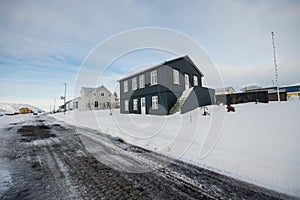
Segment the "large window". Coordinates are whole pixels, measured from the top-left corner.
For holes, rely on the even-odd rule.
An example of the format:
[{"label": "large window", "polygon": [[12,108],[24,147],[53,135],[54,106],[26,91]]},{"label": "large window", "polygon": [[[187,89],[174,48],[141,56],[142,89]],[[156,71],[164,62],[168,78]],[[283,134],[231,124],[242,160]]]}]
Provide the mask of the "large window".
[{"label": "large window", "polygon": [[133,99],[133,110],[138,110],[138,99]]},{"label": "large window", "polygon": [[155,71],[150,72],[151,84],[152,85],[157,84],[157,70],[153,70]]},{"label": "large window", "polygon": [[128,100],[125,100],[124,103],[124,110],[127,111],[129,110],[129,104]]},{"label": "large window", "polygon": [[95,108],[98,108],[98,101],[95,101],[94,104]]},{"label": "large window", "polygon": [[128,92],[128,81],[126,81],[128,80],[124,81],[124,92]]},{"label": "large window", "polygon": [[152,109],[158,109],[158,96],[152,96]]},{"label": "large window", "polygon": [[145,75],[140,75],[139,78],[139,88],[144,88],[145,86]]},{"label": "large window", "polygon": [[173,69],[173,80],[174,84],[179,84],[179,71],[175,69]]},{"label": "large window", "polygon": [[136,90],[137,88],[137,77],[133,77],[135,78],[132,78],[132,90]]},{"label": "large window", "polygon": [[198,77],[194,75],[193,78],[194,86],[198,86]]}]

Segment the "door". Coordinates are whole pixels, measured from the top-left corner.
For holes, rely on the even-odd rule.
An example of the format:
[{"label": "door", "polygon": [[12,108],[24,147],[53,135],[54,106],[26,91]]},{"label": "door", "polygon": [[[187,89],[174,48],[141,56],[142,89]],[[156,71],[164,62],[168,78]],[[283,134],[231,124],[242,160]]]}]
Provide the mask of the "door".
[{"label": "door", "polygon": [[141,107],[141,114],[146,114],[146,102],[145,97],[143,97],[140,99]]},{"label": "door", "polygon": [[185,90],[189,89],[189,75],[187,74],[185,74]]}]

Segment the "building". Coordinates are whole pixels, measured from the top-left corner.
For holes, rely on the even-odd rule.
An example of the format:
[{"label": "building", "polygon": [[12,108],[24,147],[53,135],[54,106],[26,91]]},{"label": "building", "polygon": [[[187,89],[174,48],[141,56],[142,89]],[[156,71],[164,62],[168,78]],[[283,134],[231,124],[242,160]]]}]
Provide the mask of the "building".
[{"label": "building", "polygon": [[77,103],[78,109],[80,111],[94,110],[105,109],[109,109],[114,107],[115,103],[117,97],[108,90],[105,86],[101,85],[100,87],[94,88],[82,87],[80,92],[81,94],[80,98],[78,98],[78,104],[75,100],[75,106]]},{"label": "building", "polygon": [[224,88],[219,88],[215,89],[215,95],[222,95],[231,94],[235,93],[235,91],[233,87],[226,87]]},{"label": "building", "polygon": [[33,111],[31,109],[27,108],[22,108],[18,110],[20,111],[19,112],[20,114],[24,114],[33,113]]},{"label": "building", "polygon": [[66,110],[73,110],[78,109],[78,104],[80,97],[76,97],[78,98],[75,98],[66,102]]},{"label": "building", "polygon": [[151,66],[118,80],[120,84],[120,113],[127,113],[146,114],[165,115],[177,112],[179,108],[182,114],[184,113],[201,106],[208,105],[214,103],[214,90],[208,88],[202,87],[202,80],[203,74],[188,56],[184,56],[164,62],[157,65]]},{"label": "building", "polygon": [[[292,96],[300,96],[300,84],[293,84],[295,85],[291,85],[281,86],[279,87],[280,99],[282,101],[287,101],[288,98]],[[247,90],[247,92],[264,91],[268,91],[269,101],[276,101],[278,100],[277,87],[273,86],[274,87],[266,87],[249,90]]]},{"label": "building", "polygon": [[289,97],[294,96],[300,96],[300,84],[294,84],[296,85],[284,86],[280,87],[280,88],[285,90],[287,92],[287,96]]},{"label": "building", "polygon": [[254,102],[259,103],[257,102],[264,103],[268,103],[269,101],[269,96],[268,91],[254,91],[252,92],[233,93],[229,94],[222,94],[216,95],[216,103],[219,104],[239,104],[243,103]]},{"label": "building", "polygon": [[[269,90],[268,93],[268,100],[271,101],[278,101],[278,95],[277,90]],[[280,89],[279,92],[280,101],[287,101],[287,93],[284,89]]]}]

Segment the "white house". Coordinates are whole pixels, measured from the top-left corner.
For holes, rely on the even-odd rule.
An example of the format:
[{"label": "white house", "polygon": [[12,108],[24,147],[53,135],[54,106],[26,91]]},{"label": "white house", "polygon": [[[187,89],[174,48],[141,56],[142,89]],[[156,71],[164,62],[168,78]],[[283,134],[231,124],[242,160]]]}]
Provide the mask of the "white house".
[{"label": "white house", "polygon": [[215,89],[215,95],[222,95],[231,94],[235,93],[235,91],[233,87],[226,87],[224,88],[219,88]]},{"label": "white house", "polygon": [[80,97],[76,97],[78,98],[75,98],[71,100],[70,99],[67,103],[66,101],[66,108],[67,110],[71,110],[78,109],[78,104]]},{"label": "white house", "polygon": [[78,110],[81,111],[93,110],[104,109],[109,109],[114,107],[116,103],[117,96],[116,95],[111,93],[105,86],[102,85],[96,88],[82,87],[81,90],[81,96],[78,101]]}]

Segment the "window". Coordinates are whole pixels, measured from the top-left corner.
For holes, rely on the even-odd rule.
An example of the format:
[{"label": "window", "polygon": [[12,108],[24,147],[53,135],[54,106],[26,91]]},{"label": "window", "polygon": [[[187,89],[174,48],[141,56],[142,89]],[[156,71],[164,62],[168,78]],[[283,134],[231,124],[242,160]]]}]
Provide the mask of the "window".
[{"label": "window", "polygon": [[101,92],[100,95],[103,96],[106,94],[103,92]]},{"label": "window", "polygon": [[153,111],[154,109],[158,109],[158,96],[152,96],[152,107]]},{"label": "window", "polygon": [[157,70],[155,70],[151,72],[150,75],[151,81],[151,85],[157,84]]},{"label": "window", "polygon": [[145,86],[145,75],[140,75],[139,78],[139,88],[144,88]]},{"label": "window", "polygon": [[128,81],[126,81],[128,80],[124,81],[124,92],[127,92],[128,90]]},{"label": "window", "polygon": [[133,110],[138,110],[138,99],[133,99]]},{"label": "window", "polygon": [[98,101],[96,101],[94,102],[95,108],[98,108]]},{"label": "window", "polygon": [[190,80],[188,79],[190,79],[188,74],[184,74],[185,80],[185,88],[186,90],[190,88]]},{"label": "window", "polygon": [[174,84],[179,84],[179,71],[175,69],[173,69],[173,80]]},{"label": "window", "polygon": [[129,110],[129,107],[128,100],[125,100],[124,103],[124,110],[127,111]]},{"label": "window", "polygon": [[194,86],[198,86],[198,77],[194,75],[193,78]]},{"label": "window", "polygon": [[133,77],[135,78],[132,78],[132,90],[136,90],[137,88],[137,77]]}]

